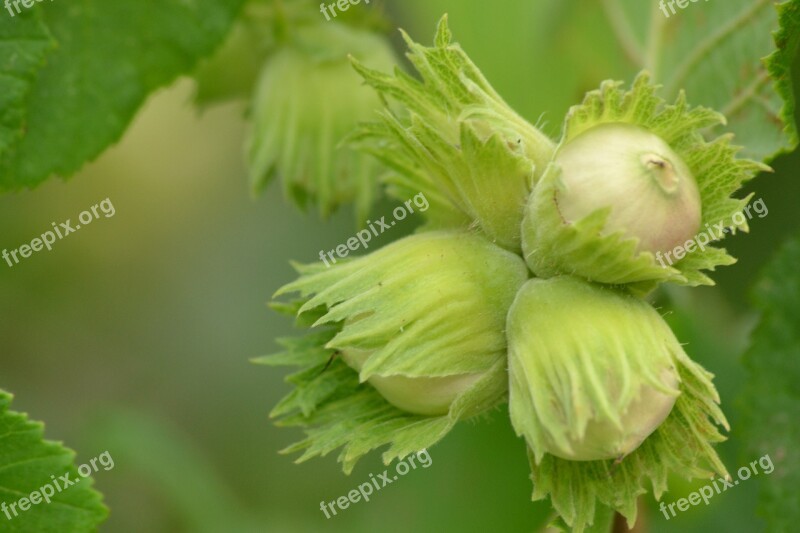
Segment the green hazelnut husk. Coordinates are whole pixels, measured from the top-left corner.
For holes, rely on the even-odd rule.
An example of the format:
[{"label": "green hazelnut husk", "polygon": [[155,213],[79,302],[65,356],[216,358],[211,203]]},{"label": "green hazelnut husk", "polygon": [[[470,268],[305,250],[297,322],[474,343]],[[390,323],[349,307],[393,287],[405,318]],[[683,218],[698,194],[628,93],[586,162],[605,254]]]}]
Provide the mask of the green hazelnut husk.
[{"label": "green hazelnut husk", "polygon": [[[371,383],[389,402],[406,411],[427,415],[445,414],[454,401],[482,381],[483,397],[503,398],[507,387],[505,376],[495,371],[505,361],[507,350],[505,331],[506,314],[518,290],[528,278],[528,270],[520,257],[493,244],[481,236],[459,231],[424,232],[404,238],[370,254],[329,268],[320,265],[300,270],[303,274],[299,280],[281,289],[278,294],[296,291],[309,298],[300,312],[325,306],[326,312],[314,325],[339,324],[341,329],[326,346],[341,354],[346,363],[358,371],[361,381]],[[494,375],[490,386],[482,379]]]},{"label": "green hazelnut husk", "polygon": [[523,435],[537,458],[547,454],[570,460],[585,461],[621,458],[631,453],[667,418],[680,393],[676,357],[684,356],[681,346],[661,316],[645,301],[622,292],[569,277],[558,277],[547,280],[531,279],[519,292],[509,312],[508,322],[510,401],[511,419],[518,434]]},{"label": "green hazelnut husk", "polygon": [[388,41],[382,36],[336,23],[324,23],[298,29],[289,43],[268,58],[263,68],[256,88],[252,113],[253,125],[247,148],[251,185],[258,192],[278,175],[282,181],[285,195],[301,207],[315,205],[324,218],[343,204],[355,201],[357,218],[363,222],[376,195],[381,166],[371,158],[341,144],[359,123],[373,118],[382,105],[379,97],[365,85],[351,67],[348,56],[357,57],[367,65],[383,68],[393,67],[397,61]]}]

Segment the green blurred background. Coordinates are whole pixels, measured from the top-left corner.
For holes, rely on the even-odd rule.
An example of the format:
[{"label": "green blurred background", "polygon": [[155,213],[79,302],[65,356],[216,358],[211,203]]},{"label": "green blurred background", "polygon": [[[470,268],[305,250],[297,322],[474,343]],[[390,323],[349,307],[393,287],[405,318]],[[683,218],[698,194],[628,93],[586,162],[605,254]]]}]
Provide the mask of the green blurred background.
[{"label": "green blurred background", "polygon": [[[299,465],[276,452],[299,437],[299,431],[273,427],[267,412],[288,389],[280,372],[250,364],[248,359],[277,350],[274,338],[293,334],[291,322],[265,307],[273,291],[294,277],[287,260],[314,261],[319,253],[353,234],[352,213],[345,210],[329,221],[303,215],[284,202],[276,185],[255,201],[250,195],[242,155],[246,125],[244,102],[212,107],[200,115],[192,104],[193,82],[185,79],[151,97],[121,142],[66,183],[54,179],[33,191],[0,197],[1,248],[14,248],[108,197],[117,215],[96,222],[12,268],[0,266],[0,349],[4,361],[0,387],[16,394],[15,408],[47,423],[47,435],[79,451],[79,462],[109,450],[117,466],[95,478],[112,512],[103,532],[206,532],[537,531],[551,516],[548,503],[530,503],[529,471],[523,443],[513,435],[505,411],[459,427],[431,451],[432,467],[414,470],[397,482],[327,521],[319,508],[320,501],[337,498],[384,469],[377,453],[361,462],[350,477],[343,475],[333,456]],[[497,89],[522,115],[556,135],[565,109],[608,77],[630,80],[633,74],[618,50],[601,39],[593,50],[575,49],[570,31],[610,32],[595,1],[490,3],[476,0],[411,0],[385,5],[393,23],[427,44],[440,15],[448,11],[454,34]],[[738,362],[755,318],[748,304],[748,289],[783,239],[797,231],[798,154],[775,160],[776,174],[759,177],[748,187],[769,206],[769,217],[753,220],[751,234],[737,236],[727,245],[740,264],[719,271],[715,288],[665,290],[656,296],[688,352],[713,372],[733,428],[731,439],[720,447],[726,464],[733,469],[756,458],[743,456],[736,438],[737,396],[745,378]],[[764,531],[755,510],[760,480],[754,479],[668,522],[651,506],[641,512],[648,531]],[[677,478],[666,498],[671,502],[693,490]],[[383,202],[375,212],[389,214],[392,204]]]}]

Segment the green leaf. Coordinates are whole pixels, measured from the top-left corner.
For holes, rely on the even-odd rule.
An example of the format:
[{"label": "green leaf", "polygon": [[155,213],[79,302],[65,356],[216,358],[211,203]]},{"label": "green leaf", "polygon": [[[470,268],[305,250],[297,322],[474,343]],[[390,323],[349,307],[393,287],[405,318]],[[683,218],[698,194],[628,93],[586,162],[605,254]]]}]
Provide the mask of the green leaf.
[{"label": "green leaf", "polygon": [[89,0],[77,4],[70,2],[47,2],[36,6],[58,45],[40,72],[28,96],[25,134],[10,152],[6,152],[0,161],[0,190],[15,190],[36,185],[54,173],[67,177],[120,138],[136,111],[150,92],[171,82],[179,75],[192,70],[200,58],[211,53],[224,37],[242,0],[149,1],[137,0]]},{"label": "green leaf", "polygon": [[[86,532],[95,531],[97,527],[107,517],[107,510],[102,503],[100,494],[93,489],[91,479],[80,477],[73,463],[76,454],[58,443],[43,440],[43,427],[41,423],[29,421],[26,415],[8,410],[12,400],[11,394],[0,391],[0,502],[7,506],[8,514],[0,513],[0,530],[10,532]],[[14,516],[10,506],[34,492],[67,474],[70,480],[78,482],[54,494],[50,503],[42,501],[25,512],[16,507],[18,516]]]},{"label": "green leaf", "polygon": [[[573,9],[572,16],[563,19],[572,39],[571,47],[576,50],[570,61],[580,62],[582,72],[587,72],[585,50],[603,48],[606,42],[616,41],[620,52],[627,60],[627,67],[621,67],[602,57],[590,72],[593,76],[629,78],[639,70],[649,70],[656,82],[665,85],[665,98],[674,99],[683,89],[694,104],[715,109],[727,117],[729,130],[735,132],[735,144],[745,147],[742,156],[759,161],[766,160],[797,145],[797,136],[790,112],[794,105],[785,71],[794,52],[798,32],[797,1],[792,0],[781,7],[783,30],[777,37],[778,55],[765,64],[763,59],[775,51],[776,44],[771,33],[779,28],[778,17],[773,0],[736,0],[691,2],[682,10],[675,5],[675,15],[670,11],[669,2],[630,0],[604,0],[600,3],[608,26],[598,23],[599,8]],[[659,8],[662,3],[669,17]]]},{"label": "green leaf", "polygon": [[786,125],[785,132],[795,146],[798,142],[798,136],[795,112],[796,105],[795,98],[795,89],[792,74],[792,67],[800,49],[800,1],[795,0],[778,6],[780,22],[780,29],[775,35],[777,50],[767,58],[767,66],[771,76],[775,82],[775,89],[784,101],[781,118]]},{"label": "green leaf", "polygon": [[745,147],[743,155],[760,160],[767,159],[776,153],[797,143],[795,139],[786,136],[780,114],[783,102],[772,86],[769,72],[762,60],[776,48],[771,33],[777,29],[777,15],[773,0],[733,0],[699,4],[670,17],[664,25],[663,32],[660,80],[664,83],[668,94],[672,95],[684,88],[693,101],[720,111],[729,120],[729,128],[736,134],[736,143]]},{"label": "green leaf", "polygon": [[38,12],[26,10],[14,17],[0,16],[0,96],[0,158],[22,137],[25,128],[26,104],[25,100],[33,85],[38,71],[43,66],[45,56],[55,46],[45,26],[41,21]]},{"label": "green leaf", "polygon": [[756,305],[763,313],[759,324],[753,333],[751,347],[744,357],[744,363],[749,375],[748,384],[741,398],[744,412],[741,428],[748,445],[747,462],[768,454],[775,466],[775,471],[760,479],[760,512],[768,521],[769,531],[782,532],[794,531],[800,521],[800,507],[798,503],[797,488],[800,484],[800,453],[796,444],[800,441],[800,390],[797,385],[800,381],[800,277],[797,272],[797,266],[800,261],[800,236],[788,242],[768,268],[756,288],[755,295]]}]

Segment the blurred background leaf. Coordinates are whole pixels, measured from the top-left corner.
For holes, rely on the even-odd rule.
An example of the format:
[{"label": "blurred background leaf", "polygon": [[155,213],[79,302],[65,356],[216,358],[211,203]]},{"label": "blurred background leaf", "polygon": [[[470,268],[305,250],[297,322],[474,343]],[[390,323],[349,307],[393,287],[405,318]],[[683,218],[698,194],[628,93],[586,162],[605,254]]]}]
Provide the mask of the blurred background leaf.
[{"label": "blurred background leaf", "polygon": [[[0,152],[0,190],[15,190],[36,185],[53,174],[68,176],[120,138],[136,111],[150,92],[171,82],[178,76],[194,68],[199,58],[212,52],[225,36],[243,0],[197,0],[190,3],[173,0],[118,0],[111,2],[89,0],[78,4],[63,1],[36,5],[37,13],[25,13],[24,21],[39,14],[58,46],[48,57],[46,65],[40,70],[24,104],[25,120],[24,136],[8,151]],[[20,113],[21,101],[11,101],[12,107],[3,107],[4,113]]]},{"label": "blurred background leaf", "polygon": [[[651,71],[656,81],[664,85],[664,94],[667,99],[675,98],[680,90],[685,90],[689,103],[713,108],[728,117],[727,131],[733,131],[745,157],[762,160],[786,148],[793,149],[797,134],[786,135],[780,115],[784,102],[773,87],[768,70],[762,60],[776,48],[771,32],[778,30],[778,15],[773,0],[735,0],[686,5],[683,9],[668,2],[642,2],[634,0],[601,0],[601,4],[623,53],[636,69],[643,67]],[[797,31],[797,20],[786,19],[788,34]]]},{"label": "blurred background leaf", "polygon": [[769,454],[775,466],[775,471],[763,485],[760,501],[760,512],[767,520],[770,531],[781,532],[793,531],[800,520],[800,499],[797,494],[800,483],[800,452],[797,446],[800,441],[800,389],[800,284],[797,267],[800,262],[800,236],[787,242],[769,266],[757,285],[755,293],[756,306],[764,313],[753,335],[752,344],[744,358],[748,381],[740,400],[744,414],[741,433],[749,455],[754,458]]},{"label": "blurred background leaf", "polygon": [[173,528],[199,533],[217,533],[221,531],[254,532],[261,530],[254,514],[249,514],[224,481],[215,471],[212,462],[208,460],[192,441],[169,424],[159,420],[157,415],[133,412],[121,407],[97,419],[88,429],[89,438],[104,442],[106,446],[114,449],[114,459],[124,466],[116,474],[114,484],[124,488],[126,483],[142,483],[157,490],[155,495],[173,520]]}]

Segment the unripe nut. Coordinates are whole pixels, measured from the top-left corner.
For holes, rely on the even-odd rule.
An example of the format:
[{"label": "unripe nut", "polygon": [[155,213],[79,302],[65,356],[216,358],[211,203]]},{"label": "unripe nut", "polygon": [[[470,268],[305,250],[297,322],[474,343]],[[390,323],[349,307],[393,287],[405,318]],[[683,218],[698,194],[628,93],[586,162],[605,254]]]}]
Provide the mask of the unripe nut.
[{"label": "unripe nut", "polygon": [[683,349],[661,316],[648,303],[623,292],[569,277],[559,277],[546,280],[536,279],[528,281],[519,292],[509,312],[508,324],[510,395],[510,414],[517,433],[525,436],[537,457],[547,453],[567,460],[584,461],[616,459],[630,454],[662,424],[672,410],[680,393],[680,381],[674,358]]},{"label": "unripe nut", "polygon": [[[410,377],[398,375],[388,376],[374,375],[367,380],[388,402],[402,410],[412,413],[429,416],[443,415],[447,414],[453,401],[462,393],[474,385],[483,374],[460,374],[451,376],[439,377]],[[359,373],[372,351],[349,348],[342,351],[342,360]]]},{"label": "unripe nut", "polygon": [[638,252],[666,252],[694,237],[701,226],[701,199],[697,184],[690,170],[681,158],[663,139],[642,127],[625,123],[607,123],[589,129],[563,145],[556,154],[555,161],[561,168],[564,188],[556,197],[559,211],[566,222],[576,222],[599,209],[611,207],[605,228],[606,233],[621,231],[628,237],[638,238]]},{"label": "unripe nut", "polygon": [[[661,425],[673,408],[677,398],[659,391],[650,385],[642,384],[635,399],[620,417],[621,428],[616,427],[607,419],[599,420],[595,419],[588,421],[583,438],[570,437],[568,447],[562,447],[548,438],[548,452],[555,456],[570,460],[592,460],[615,459],[628,455],[640,446],[645,439],[649,436]],[[678,388],[677,376],[672,369],[663,369],[660,375],[662,385],[674,389]],[[612,401],[616,401],[616,397],[612,395]]]}]

